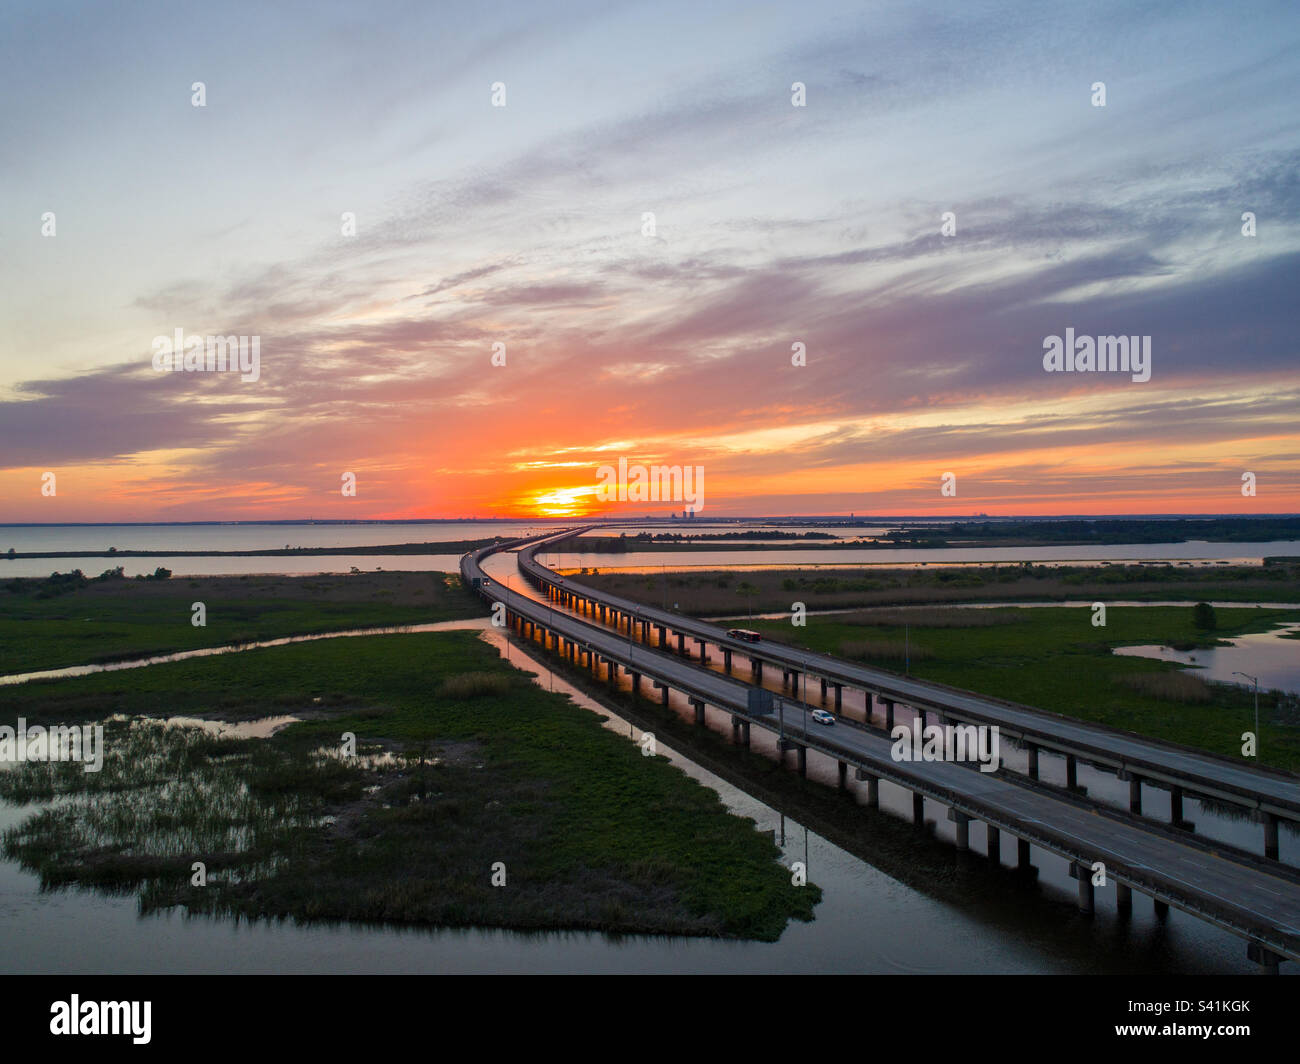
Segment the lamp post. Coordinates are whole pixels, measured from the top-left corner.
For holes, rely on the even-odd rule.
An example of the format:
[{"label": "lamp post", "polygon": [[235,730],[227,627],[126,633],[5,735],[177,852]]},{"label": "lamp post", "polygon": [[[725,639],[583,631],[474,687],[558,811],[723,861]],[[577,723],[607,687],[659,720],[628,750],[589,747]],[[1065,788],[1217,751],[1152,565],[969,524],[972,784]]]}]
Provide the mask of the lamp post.
[{"label": "lamp post", "polygon": [[1241,672],[1234,671],[1233,675],[1240,676],[1252,681],[1254,688],[1255,735],[1255,748],[1257,760],[1261,752],[1262,745],[1259,724],[1258,683],[1258,678]]}]

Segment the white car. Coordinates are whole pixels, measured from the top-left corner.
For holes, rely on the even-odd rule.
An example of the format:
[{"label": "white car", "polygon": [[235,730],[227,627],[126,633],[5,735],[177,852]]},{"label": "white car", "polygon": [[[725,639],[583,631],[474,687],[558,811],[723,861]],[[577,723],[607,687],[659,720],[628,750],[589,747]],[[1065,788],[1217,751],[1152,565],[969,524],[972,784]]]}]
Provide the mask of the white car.
[{"label": "white car", "polygon": [[824,725],[832,725],[836,722],[833,715],[827,711],[820,709],[812,710],[811,716],[812,720],[816,723]]}]

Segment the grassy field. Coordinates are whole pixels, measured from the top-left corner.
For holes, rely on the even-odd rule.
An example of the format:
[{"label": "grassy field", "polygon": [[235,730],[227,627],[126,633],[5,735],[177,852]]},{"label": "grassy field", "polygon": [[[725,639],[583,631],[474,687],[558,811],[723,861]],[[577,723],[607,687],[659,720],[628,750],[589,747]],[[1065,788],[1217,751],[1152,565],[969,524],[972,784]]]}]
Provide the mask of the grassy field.
[{"label": "grassy field", "polygon": [[1191,600],[1300,602],[1300,562],[1265,566],[1110,565],[1095,567],[1031,565],[975,566],[929,566],[919,569],[900,568],[727,570],[660,574],[604,572],[580,576],[584,583],[657,606],[678,604],[683,612],[699,617],[787,611],[799,600],[812,610],[884,605],[993,601],[1112,600]]},{"label": "grassy field", "polygon": [[[440,573],[363,573],[350,575],[213,577],[157,580],[114,579],[86,581],[12,580],[0,585],[0,674],[105,662],[239,642],[364,627],[404,625],[480,616],[483,608],[462,591],[458,576]],[[205,604],[207,627],[195,627],[191,621],[193,602]]]},{"label": "grassy field", "polygon": [[[287,713],[309,717],[265,740],[237,740],[125,720],[106,720],[106,768],[92,775],[75,766],[28,765],[0,775],[0,794],[18,801],[70,794],[5,836],[6,853],[38,871],[47,885],[74,883],[139,892],[145,910],[179,904],[192,911],[418,924],[706,935],[775,940],[790,918],[811,919],[820,890],[792,885],[772,839],[726,811],[715,793],[603,727],[592,713],[540,688],[471,633],[450,632],[311,643],[23,686],[5,692],[6,714],[37,722],[103,720],[116,712],[235,720]],[[356,733],[359,757],[334,757],[344,732]],[[207,886],[190,885],[194,861],[207,864]],[[490,883],[496,862],[505,864],[506,886]]]},{"label": "grassy field", "polygon": [[[1193,672],[1149,658],[1115,656],[1110,650],[1120,645],[1209,646],[1218,637],[1268,629],[1276,620],[1300,620],[1300,612],[1249,608],[1218,608],[1216,630],[1209,634],[1194,627],[1191,607],[1110,607],[1105,628],[1093,628],[1090,608],[969,609],[951,608],[910,611],[886,610],[807,618],[807,627],[795,627],[788,620],[753,622],[766,637],[902,673],[910,651],[910,675],[1232,757],[1240,756],[1242,731],[1253,730],[1253,695],[1238,686],[1205,683]],[[1300,771],[1300,728],[1289,715],[1289,704],[1261,692],[1262,763]]]}]

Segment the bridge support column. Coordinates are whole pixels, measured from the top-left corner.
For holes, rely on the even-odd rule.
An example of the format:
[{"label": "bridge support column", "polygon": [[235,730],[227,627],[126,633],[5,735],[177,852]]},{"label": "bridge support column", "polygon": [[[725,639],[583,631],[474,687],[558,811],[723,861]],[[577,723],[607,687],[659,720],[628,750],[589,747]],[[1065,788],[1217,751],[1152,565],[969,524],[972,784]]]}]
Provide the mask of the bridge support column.
[{"label": "bridge support column", "polygon": [[724,648],[722,651],[724,662],[724,670],[727,675],[730,675],[732,670],[732,651]]},{"label": "bridge support column", "polygon": [[1158,920],[1163,921],[1167,919],[1169,908],[1168,903],[1157,899],[1153,899],[1154,912]]},{"label": "bridge support column", "polygon": [[1266,812],[1259,814],[1264,826],[1264,853],[1266,858],[1274,861],[1278,860],[1279,852],[1279,823],[1276,815]]},{"label": "bridge support column", "polygon": [[894,725],[894,709],[895,703],[889,699],[883,698],[879,700],[883,703],[885,710],[885,723],[886,731],[892,732]]},{"label": "bridge support column", "polygon": [[763,662],[760,660],[756,660],[752,663],[757,682],[761,684],[763,676]]},{"label": "bridge support column", "polygon": [[612,686],[617,684],[619,669],[617,662],[612,659],[607,659],[607,682]]},{"label": "bridge support column", "polygon": [[664,708],[667,708],[669,704],[669,688],[667,684],[660,683],[656,680],[656,686],[661,689],[662,701],[661,703]]},{"label": "bridge support column", "polygon": [[922,826],[924,822],[924,797],[918,792],[913,792],[912,797],[912,823],[917,826]]},{"label": "bridge support column", "polygon": [[1034,744],[1030,743],[1025,746],[1027,757],[1027,777],[1036,781],[1039,777],[1039,768],[1038,747]]},{"label": "bridge support column", "polygon": [[969,852],[969,830],[970,816],[950,807],[948,813],[948,819],[955,823],[955,839],[956,847],[959,852]]},{"label": "bridge support column", "polygon": [[664,648],[666,644],[667,634],[666,628],[662,626],[657,626],[658,636],[658,646],[660,649]]},{"label": "bridge support column", "polygon": [[842,791],[847,790],[847,773],[848,767],[847,763],[843,761],[838,761],[838,789]]},{"label": "bridge support column", "polygon": [[1123,916],[1127,916],[1131,915],[1132,909],[1132,889],[1129,885],[1116,882],[1116,904],[1118,913]]},{"label": "bridge support column", "polygon": [[1078,908],[1081,913],[1090,915],[1094,913],[1095,908],[1094,889],[1092,881],[1092,872],[1090,866],[1080,863],[1073,863],[1071,867],[1071,874],[1076,878],[1078,885]]},{"label": "bridge support column", "polygon": [[800,744],[797,748],[798,772],[800,776],[806,778],[807,772],[807,747]]},{"label": "bridge support column", "polygon": [[827,694],[828,686],[827,681],[824,677],[820,679],[820,697],[824,705]]},{"label": "bridge support column", "polygon": [[1263,946],[1250,941],[1247,945],[1247,958],[1262,965],[1265,974],[1274,975],[1279,974],[1279,964],[1284,958]]},{"label": "bridge support column", "polygon": [[1072,755],[1067,754],[1065,759],[1066,765],[1066,786],[1067,790],[1073,791],[1077,790],[1077,763],[1076,758]]},{"label": "bridge support column", "polygon": [[842,711],[842,695],[843,689],[841,684],[833,684],[834,694],[834,711],[838,716]]},{"label": "bridge support column", "polygon": [[1000,865],[1000,829],[992,824],[986,825],[987,845],[986,851],[988,858],[996,864]]},{"label": "bridge support column", "polygon": [[1031,849],[1029,841],[1022,838],[1017,838],[1017,867],[1019,871],[1026,872],[1032,869],[1031,853]]},{"label": "bridge support column", "polygon": [[876,809],[879,803],[878,792],[879,781],[877,777],[858,767],[855,771],[855,777],[858,781],[866,783],[866,800],[864,804],[869,808]]},{"label": "bridge support column", "polygon": [[1173,786],[1170,790],[1170,815],[1171,825],[1177,827],[1181,825],[1184,821],[1183,814],[1183,792],[1181,787]]},{"label": "bridge support column", "polygon": [[738,716],[734,714],[731,716],[732,738],[733,745],[739,745],[740,741],[740,734],[742,719]]},{"label": "bridge support column", "polygon": [[633,672],[631,675],[632,679],[632,691],[635,696],[639,696],[640,692],[641,674],[637,672]]},{"label": "bridge support column", "polygon": [[678,649],[678,654],[685,656],[687,652],[685,648],[685,633],[677,633]]},{"label": "bridge support column", "polygon": [[1130,812],[1139,815],[1142,813],[1142,802],[1141,779],[1138,775],[1130,775],[1129,780],[1129,796]]},{"label": "bridge support column", "polygon": [[702,726],[706,723],[705,712],[705,703],[697,699],[692,699],[691,704],[694,710],[695,724]]},{"label": "bridge support column", "polygon": [[696,639],[701,663],[707,663],[707,645],[705,640],[701,639]]}]

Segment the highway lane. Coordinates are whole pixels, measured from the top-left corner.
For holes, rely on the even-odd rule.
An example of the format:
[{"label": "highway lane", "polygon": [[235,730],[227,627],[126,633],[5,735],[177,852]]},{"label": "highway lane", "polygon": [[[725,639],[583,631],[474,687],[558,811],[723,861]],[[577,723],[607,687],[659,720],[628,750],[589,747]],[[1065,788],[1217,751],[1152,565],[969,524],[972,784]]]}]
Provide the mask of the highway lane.
[{"label": "highway lane", "polygon": [[[800,714],[789,712],[783,726],[786,738],[927,797],[1089,867],[1095,861],[1105,862],[1109,882],[1123,882],[1289,957],[1300,960],[1300,884],[1188,842],[1136,820],[1111,818],[1049,791],[1030,788],[950,762],[899,762],[892,759],[890,739],[865,729],[846,725],[801,727]],[[774,715],[761,718],[746,714],[749,685],[675,657],[658,652],[602,627],[595,626],[532,597],[494,583],[483,591],[515,614],[546,626],[563,638],[693,697],[774,732],[780,727]],[[466,576],[481,572],[474,560],[466,560]]]}]

